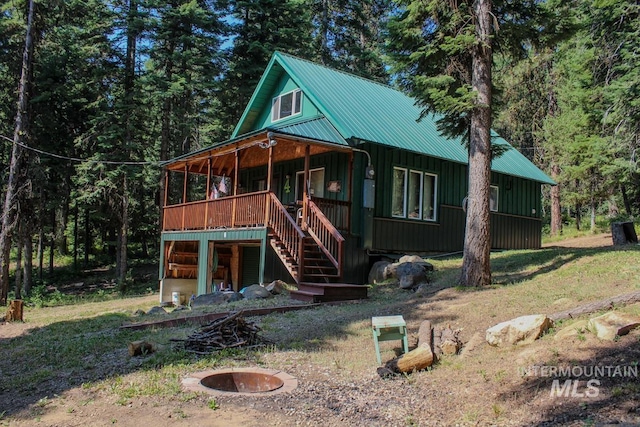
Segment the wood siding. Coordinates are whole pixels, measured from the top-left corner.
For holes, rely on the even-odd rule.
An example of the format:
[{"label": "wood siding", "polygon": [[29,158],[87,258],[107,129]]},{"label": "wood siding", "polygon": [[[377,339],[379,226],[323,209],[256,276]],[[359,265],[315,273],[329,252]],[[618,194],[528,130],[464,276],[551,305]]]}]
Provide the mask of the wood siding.
[{"label": "wood siding", "polygon": [[[465,213],[461,208],[450,206],[440,206],[440,219],[439,224],[416,221],[379,218],[374,218],[374,236],[373,249],[377,251],[402,252],[455,252],[462,251],[464,243]],[[539,248],[541,244],[541,221],[537,219],[491,213],[491,235],[492,249],[532,249]]]}]

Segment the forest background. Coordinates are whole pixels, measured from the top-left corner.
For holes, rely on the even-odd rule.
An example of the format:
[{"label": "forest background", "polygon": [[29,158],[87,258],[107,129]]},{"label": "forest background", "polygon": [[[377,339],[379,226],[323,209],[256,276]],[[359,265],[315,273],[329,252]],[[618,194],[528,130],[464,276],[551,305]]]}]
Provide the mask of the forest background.
[{"label": "forest background", "polygon": [[[400,88],[410,72],[398,58],[414,53],[396,43],[398,35],[417,31],[404,23],[408,12],[439,1],[339,0],[50,0],[34,2],[26,93],[25,125],[18,152],[10,222],[16,285],[12,296],[21,297],[53,272],[56,257],[71,257],[76,271],[94,265],[115,265],[116,279],[121,291],[127,291],[130,263],[157,257],[163,184],[160,162],[229,138],[275,49]],[[579,228],[587,217],[589,228],[594,229],[598,215],[614,220],[636,216],[640,211],[640,175],[638,153],[640,142],[640,4],[631,0],[579,0],[567,2],[549,0],[539,3],[550,16],[563,16],[562,20],[539,21],[512,8],[509,22],[531,21],[533,30],[549,39],[534,44],[505,25],[497,30],[523,40],[518,51],[496,48],[493,58],[493,128],[559,184],[544,190],[544,219],[548,233],[559,234],[567,221]],[[30,1],[2,0],[0,8],[0,171],[4,201],[10,171]],[[515,2],[525,9],[530,1]],[[503,2],[495,0],[496,14]]]}]

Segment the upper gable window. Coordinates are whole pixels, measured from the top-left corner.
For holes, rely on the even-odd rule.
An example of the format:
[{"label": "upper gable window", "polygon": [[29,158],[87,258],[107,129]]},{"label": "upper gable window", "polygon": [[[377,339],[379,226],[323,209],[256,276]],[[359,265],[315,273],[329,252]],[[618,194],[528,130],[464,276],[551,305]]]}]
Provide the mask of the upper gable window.
[{"label": "upper gable window", "polygon": [[273,122],[301,113],[301,108],[302,92],[298,89],[293,90],[293,91],[286,93],[274,98],[272,104],[272,122]]}]

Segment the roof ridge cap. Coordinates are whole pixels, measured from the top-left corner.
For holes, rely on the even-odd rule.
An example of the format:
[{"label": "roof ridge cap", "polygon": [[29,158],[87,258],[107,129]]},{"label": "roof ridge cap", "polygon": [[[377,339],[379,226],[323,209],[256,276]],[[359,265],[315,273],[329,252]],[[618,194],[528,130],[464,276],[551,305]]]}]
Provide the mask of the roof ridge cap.
[{"label": "roof ridge cap", "polygon": [[380,82],[342,70],[338,69],[304,58],[300,57],[287,53],[279,51],[275,51],[274,53],[280,56],[288,57],[294,59],[309,63],[309,64],[327,69],[327,70],[343,74],[349,77],[355,78],[393,90],[402,94],[410,98],[414,98],[405,93],[399,89],[388,84]]}]

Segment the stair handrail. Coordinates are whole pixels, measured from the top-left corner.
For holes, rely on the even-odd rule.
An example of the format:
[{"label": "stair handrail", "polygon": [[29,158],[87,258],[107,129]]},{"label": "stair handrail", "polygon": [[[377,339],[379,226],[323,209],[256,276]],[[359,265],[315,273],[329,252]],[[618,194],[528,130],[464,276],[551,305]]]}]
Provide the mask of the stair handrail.
[{"label": "stair handrail", "polygon": [[300,273],[303,267],[303,241],[305,234],[288,212],[281,202],[273,192],[269,192],[269,200],[271,205],[269,211],[268,225],[280,240],[298,265]]},{"label": "stair handrail", "polygon": [[344,237],[329,220],[320,209],[312,200],[308,200],[308,215],[307,222],[308,228],[307,230],[309,234],[328,258],[337,270],[338,276],[342,277],[342,258]]}]

